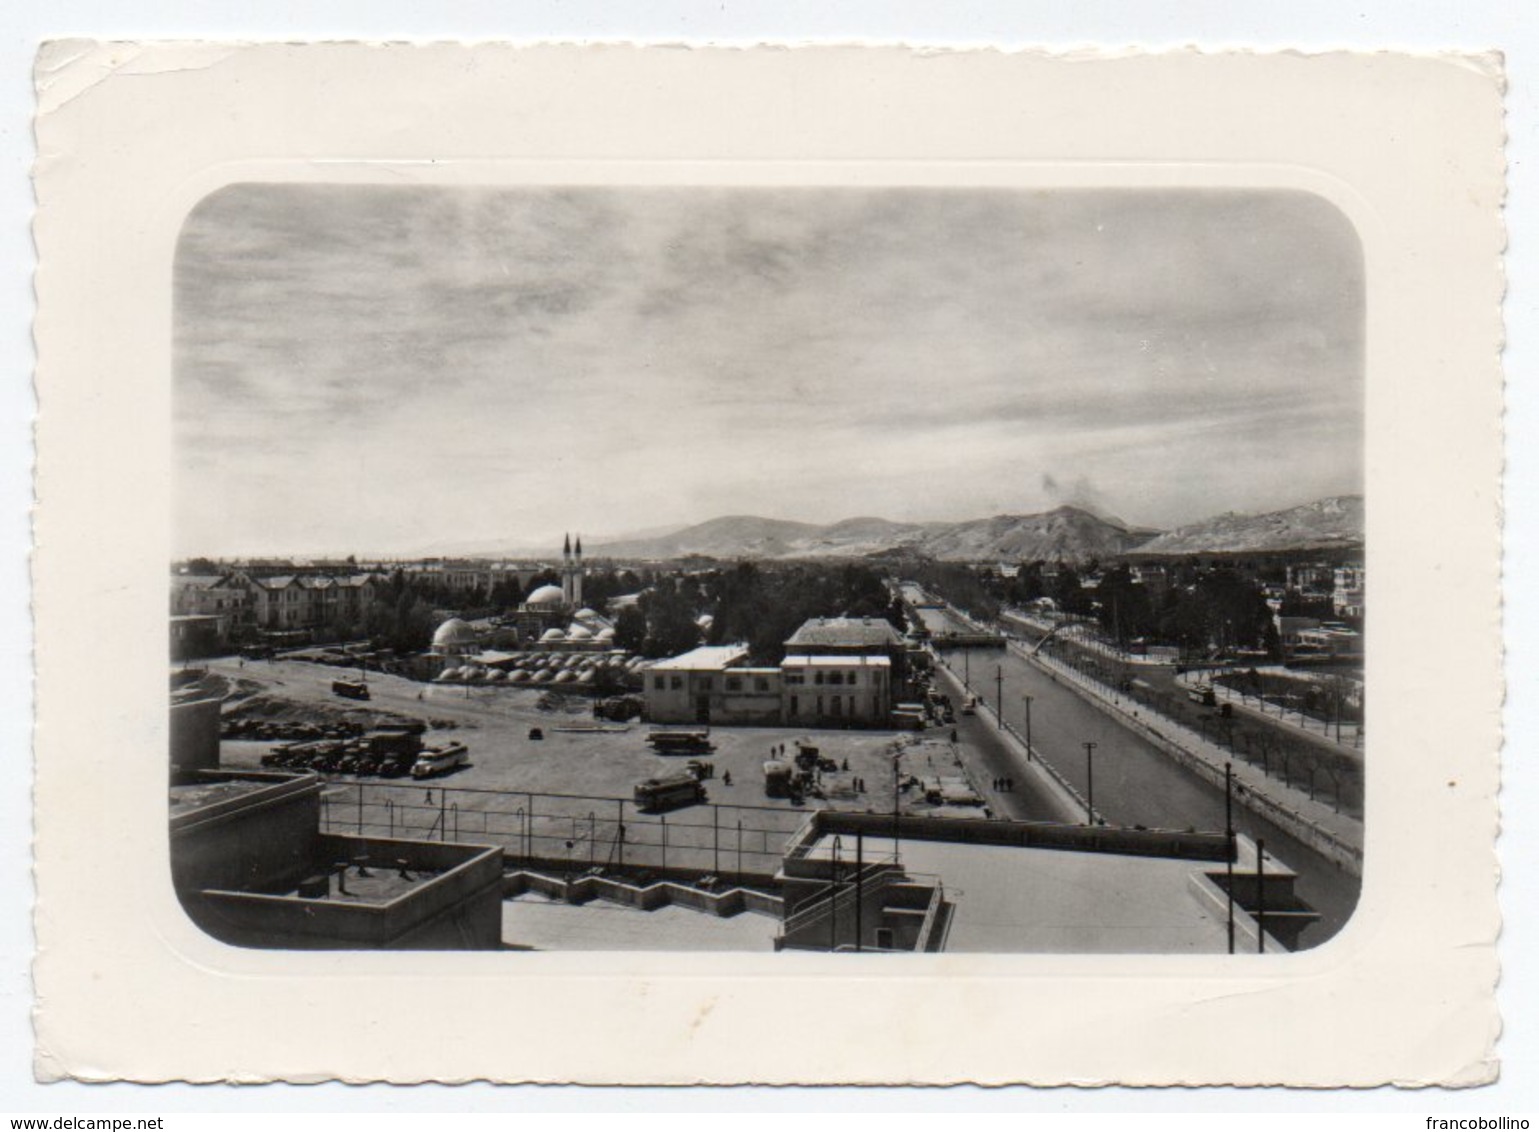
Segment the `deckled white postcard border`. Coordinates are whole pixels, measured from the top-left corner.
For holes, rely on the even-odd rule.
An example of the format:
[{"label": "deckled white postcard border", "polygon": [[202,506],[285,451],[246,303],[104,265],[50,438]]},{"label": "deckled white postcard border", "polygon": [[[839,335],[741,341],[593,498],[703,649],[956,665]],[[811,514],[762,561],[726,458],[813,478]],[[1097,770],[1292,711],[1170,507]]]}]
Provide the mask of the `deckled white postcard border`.
[{"label": "deckled white postcard border", "polygon": [[[36,855],[37,1074],[88,1079],[872,1083],[1481,1083],[1495,1072],[1496,801],[1501,691],[1499,602],[1501,77],[1495,58],[1374,55],[927,53],[895,48],[713,49],[362,45],[153,45],[54,43],[38,59],[38,391]],[[169,555],[170,259],[186,211],[218,185],[256,178],[312,181],[1286,185],[1319,191],[1351,217],[1363,238],[1368,284],[1367,556],[1373,583],[1368,669],[1373,707],[1363,899],[1350,925],[1325,947],[1289,956],[1189,957],[291,953],[236,951],[205,939],[182,918],[169,888],[165,819],[165,572]]]}]

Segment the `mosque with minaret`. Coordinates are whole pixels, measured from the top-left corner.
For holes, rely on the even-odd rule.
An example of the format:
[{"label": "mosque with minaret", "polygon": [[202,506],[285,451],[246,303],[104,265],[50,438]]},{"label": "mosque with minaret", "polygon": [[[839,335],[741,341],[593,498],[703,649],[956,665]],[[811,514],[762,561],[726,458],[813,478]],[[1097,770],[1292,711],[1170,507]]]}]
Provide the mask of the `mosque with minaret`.
[{"label": "mosque with minaret", "polygon": [[512,617],[517,626],[520,643],[535,647],[578,650],[611,648],[615,629],[608,619],[583,604],[584,568],[581,535],[574,541],[569,533],[564,540],[560,585],[545,584],[531,591]]}]

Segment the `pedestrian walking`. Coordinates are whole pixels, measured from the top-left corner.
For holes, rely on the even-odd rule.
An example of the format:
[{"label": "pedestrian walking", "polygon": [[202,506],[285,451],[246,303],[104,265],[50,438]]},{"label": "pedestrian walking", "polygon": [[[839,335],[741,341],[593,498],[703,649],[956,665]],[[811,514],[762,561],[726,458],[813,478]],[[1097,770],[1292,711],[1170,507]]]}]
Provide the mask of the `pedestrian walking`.
[{"label": "pedestrian walking", "polygon": [[433,791],[429,788],[425,793],[425,803],[431,805],[433,802]]}]

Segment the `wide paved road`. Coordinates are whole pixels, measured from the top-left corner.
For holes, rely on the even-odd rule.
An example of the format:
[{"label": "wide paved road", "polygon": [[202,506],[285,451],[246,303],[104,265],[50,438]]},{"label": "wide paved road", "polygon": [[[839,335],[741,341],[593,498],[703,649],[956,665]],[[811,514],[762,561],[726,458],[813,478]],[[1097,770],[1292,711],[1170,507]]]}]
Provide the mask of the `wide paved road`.
[{"label": "wide paved road", "polygon": [[992,716],[957,714],[955,725],[963,758],[967,760],[979,788],[990,788],[995,778],[1014,778],[1014,790],[1006,793],[985,789],[989,807],[994,814],[1015,820],[1046,821],[1061,820],[1061,812],[1040,791],[1032,775],[1022,772],[1017,756],[1000,734]]},{"label": "wide paved road", "polygon": [[[1084,743],[1097,743],[1092,756],[1095,807],[1110,824],[1218,831],[1224,829],[1225,803],[1222,791],[1188,772],[1075,692],[1020,657],[1000,649],[957,649],[944,654],[953,672],[968,679],[973,691],[991,706],[997,704],[996,671],[1001,676],[1006,720],[1024,734],[1024,695],[1032,696],[1032,739],[1034,747],[1084,795],[1091,780]],[[1356,904],[1360,881],[1272,824],[1237,805],[1234,809],[1236,831],[1252,838],[1264,838],[1270,851],[1299,873],[1297,893],[1323,915],[1321,922],[1303,935],[1305,947],[1323,942],[1342,928]],[[920,610],[930,631],[961,627],[944,610]]]}]

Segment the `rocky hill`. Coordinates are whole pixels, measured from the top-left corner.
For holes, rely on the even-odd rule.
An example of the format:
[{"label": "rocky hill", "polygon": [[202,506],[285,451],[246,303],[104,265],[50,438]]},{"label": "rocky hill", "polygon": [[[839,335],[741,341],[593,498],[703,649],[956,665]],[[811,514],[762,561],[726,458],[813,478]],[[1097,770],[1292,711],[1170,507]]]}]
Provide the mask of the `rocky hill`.
[{"label": "rocky hill", "polygon": [[594,544],[585,548],[589,557],[668,559],[697,555],[719,558],[778,558],[795,556],[804,549],[806,541],[826,529],[813,524],[748,516],[727,516],[714,519],[661,536]]},{"label": "rocky hill", "polygon": [[1197,554],[1271,553],[1361,547],[1364,537],[1364,503],[1362,495],[1333,496],[1293,508],[1256,515],[1229,513],[1160,534],[1137,547],[1137,555],[1176,557]]}]

